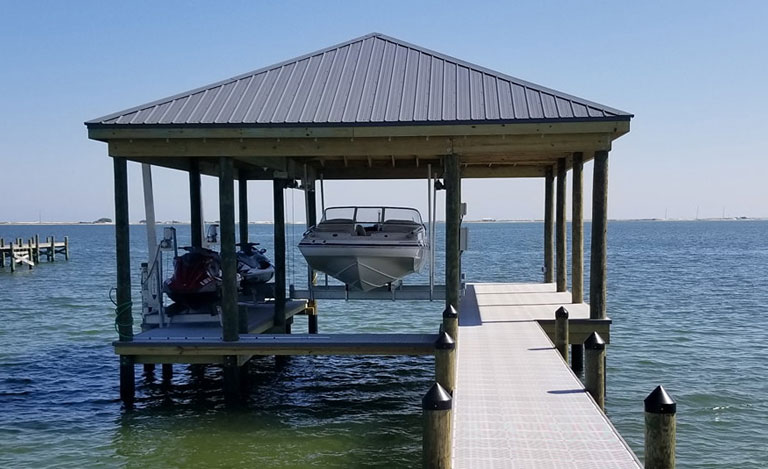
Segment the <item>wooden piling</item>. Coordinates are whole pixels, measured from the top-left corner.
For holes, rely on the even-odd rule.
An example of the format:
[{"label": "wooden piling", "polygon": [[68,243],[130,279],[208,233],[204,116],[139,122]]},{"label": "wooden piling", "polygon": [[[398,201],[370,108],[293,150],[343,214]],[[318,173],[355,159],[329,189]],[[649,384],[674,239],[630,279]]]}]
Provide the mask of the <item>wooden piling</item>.
[{"label": "wooden piling", "polygon": [[458,312],[453,306],[449,305],[443,310],[442,317],[443,318],[442,325],[442,331],[446,332],[454,341],[458,341]]},{"label": "wooden piling", "polygon": [[235,355],[227,355],[223,357],[223,371],[224,389],[225,401],[229,404],[239,403],[240,395],[240,382],[241,377],[240,368],[238,365],[238,357]]},{"label": "wooden piling", "polygon": [[556,279],[558,292],[565,292],[567,289],[567,260],[566,239],[567,235],[566,212],[566,195],[567,181],[566,158],[559,158],[557,165],[556,218]]},{"label": "wooden piling", "polygon": [[583,241],[583,154],[579,152],[573,154],[572,173],[573,184],[572,185],[572,221],[571,225],[572,233],[572,252],[571,256],[572,260],[572,277],[571,281],[572,287],[572,303],[583,303],[583,256],[584,252]]},{"label": "wooden piling", "polygon": [[451,455],[452,451],[452,400],[451,396],[439,383],[435,383],[422,399],[423,419],[423,469],[448,469],[452,467]]},{"label": "wooden piling", "polygon": [[460,192],[461,180],[459,160],[458,155],[447,155],[444,159],[444,177],[446,189],[445,203],[446,207],[446,232],[445,236],[446,262],[446,291],[445,295],[446,307],[453,306],[458,312],[460,295],[460,239],[461,207]]},{"label": "wooden piling", "polygon": [[189,181],[191,233],[191,245],[194,247],[202,247],[203,233],[203,224],[201,206],[201,180],[198,160],[194,158],[190,158]]},{"label": "wooden piling", "polygon": [[[34,235],[35,249],[35,257],[34,262],[39,263],[40,261],[40,249],[39,234]],[[67,255],[66,257],[68,261],[68,249],[67,251]],[[69,238],[65,237],[65,240]]]},{"label": "wooden piling", "polygon": [[172,381],[173,377],[173,364],[168,363],[164,363],[163,365],[162,363],[162,381],[168,384]]},{"label": "wooden piling", "polygon": [[68,236],[65,236],[64,239],[64,250],[65,260],[69,260],[69,243]]},{"label": "wooden piling", "polygon": [[593,179],[591,251],[590,266],[590,319],[606,319],[607,260],[607,223],[608,151],[597,151],[594,158]]},{"label": "wooden piling", "polygon": [[436,382],[440,384],[452,396],[456,385],[456,373],[455,342],[449,334],[443,331],[440,335],[435,343],[435,370]]},{"label": "wooden piling", "polygon": [[568,345],[569,339],[569,313],[566,308],[561,306],[555,311],[555,346],[567,364],[569,360],[569,349]]},{"label": "wooden piling", "polygon": [[645,468],[652,469],[674,469],[675,465],[676,433],[676,403],[666,392],[662,386],[658,386],[644,399],[645,421]]},{"label": "wooden piling", "polygon": [[571,358],[571,367],[574,372],[578,374],[583,371],[584,363],[584,349],[583,344],[577,344],[571,344],[570,356]]},{"label": "wooden piling", "polygon": [[547,167],[545,171],[545,193],[544,216],[544,283],[554,283],[554,275],[554,179],[552,167]]},{"label": "wooden piling", "polygon": [[273,182],[274,239],[275,298],[274,325],[278,332],[285,332],[285,327],[286,278],[286,240],[284,206],[284,193],[285,181],[276,179]]},{"label": "wooden piling", "polygon": [[[0,249],[0,268],[4,268],[5,267],[6,259],[5,249]],[[4,239],[0,237],[0,248],[4,248],[5,244]]]},{"label": "wooden piling", "polygon": [[[133,327],[131,285],[130,243],[127,168],[127,162],[125,158],[113,157],[114,171],[115,223],[116,249],[116,323],[120,341],[132,341],[133,335]],[[120,389],[121,399],[128,405],[133,404],[135,392],[135,376],[134,359],[130,356],[121,356],[120,367]],[[51,258],[55,257],[54,238],[51,235]]]},{"label": "wooden piling", "polygon": [[[48,260],[51,262],[55,262],[56,253],[55,244],[55,236],[52,235],[50,239],[50,255]],[[127,224],[127,220],[126,218],[126,222]]]},{"label": "wooden piling", "polygon": [[247,179],[244,171],[240,169],[238,183],[239,229],[239,243],[248,243],[248,214]]},{"label": "wooden piling", "polygon": [[235,242],[234,215],[233,159],[222,156],[219,160],[219,191],[220,213],[220,251],[222,275],[221,298],[223,341],[237,341],[239,337],[239,326],[237,298],[237,283]]},{"label": "wooden piling", "polygon": [[14,244],[12,241],[9,245],[10,263],[11,273],[15,272],[16,268],[16,263],[14,253]]},{"label": "wooden piling", "polygon": [[584,343],[585,355],[585,388],[593,398],[600,408],[604,410],[605,400],[605,342],[597,332],[593,332]]},{"label": "wooden piling", "polygon": [[318,334],[318,321],[317,300],[309,300],[307,303],[308,327],[308,334]]}]

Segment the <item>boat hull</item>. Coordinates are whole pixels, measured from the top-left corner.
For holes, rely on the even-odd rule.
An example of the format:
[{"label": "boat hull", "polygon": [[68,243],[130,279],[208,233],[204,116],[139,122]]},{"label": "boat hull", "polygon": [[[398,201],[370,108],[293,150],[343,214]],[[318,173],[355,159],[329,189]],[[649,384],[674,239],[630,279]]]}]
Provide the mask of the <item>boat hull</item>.
[{"label": "boat hull", "polygon": [[299,249],[311,267],[315,270],[323,272],[348,285],[351,289],[367,291],[384,286],[397,281],[412,273],[420,272],[424,265],[427,257],[427,248],[423,245],[389,245],[385,244],[364,246],[349,244],[316,244],[300,243]]}]

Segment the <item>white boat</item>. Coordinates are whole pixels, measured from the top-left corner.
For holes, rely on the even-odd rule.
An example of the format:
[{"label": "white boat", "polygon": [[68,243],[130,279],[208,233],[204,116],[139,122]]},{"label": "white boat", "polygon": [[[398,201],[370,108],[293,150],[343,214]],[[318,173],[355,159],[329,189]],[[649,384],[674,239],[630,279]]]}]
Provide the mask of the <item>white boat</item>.
[{"label": "white boat", "polygon": [[307,231],[299,245],[300,251],[313,269],[327,274],[346,284],[351,289],[367,291],[395,283],[411,273],[420,272],[428,259],[429,245],[425,227],[420,214],[415,208],[346,206],[326,208],[321,222]]}]

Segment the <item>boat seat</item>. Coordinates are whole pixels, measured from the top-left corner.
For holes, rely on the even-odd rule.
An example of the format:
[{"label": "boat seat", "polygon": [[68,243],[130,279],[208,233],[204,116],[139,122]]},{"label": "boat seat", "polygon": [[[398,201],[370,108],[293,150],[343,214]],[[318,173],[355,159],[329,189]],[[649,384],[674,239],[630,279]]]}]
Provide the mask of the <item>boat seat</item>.
[{"label": "boat seat", "polygon": [[403,221],[397,221],[393,223],[392,221],[388,221],[383,223],[381,227],[381,232],[408,232],[418,228],[419,224],[418,223]]},{"label": "boat seat", "polygon": [[326,222],[321,223],[316,226],[316,231],[321,232],[337,232],[354,234],[355,230],[354,226],[351,222],[347,223],[340,223],[335,221],[330,223]]}]

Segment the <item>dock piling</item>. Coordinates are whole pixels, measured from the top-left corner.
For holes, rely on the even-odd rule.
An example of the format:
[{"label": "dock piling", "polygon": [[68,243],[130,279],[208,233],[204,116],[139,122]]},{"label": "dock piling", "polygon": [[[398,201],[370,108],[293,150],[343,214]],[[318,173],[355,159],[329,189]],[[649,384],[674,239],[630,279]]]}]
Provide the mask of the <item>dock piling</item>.
[{"label": "dock piling", "polygon": [[318,319],[317,300],[309,300],[307,303],[308,327],[308,334],[318,334]]},{"label": "dock piling", "polygon": [[552,167],[550,166],[545,169],[545,192],[544,215],[544,283],[553,283],[555,278],[554,273],[554,249],[555,245],[554,232],[554,176]]},{"label": "dock piling", "polygon": [[676,403],[666,392],[662,386],[658,386],[644,399],[645,419],[645,468],[654,469],[673,469],[675,465],[676,427]]},{"label": "dock piling", "polygon": [[69,245],[68,236],[65,236],[64,239],[64,252],[65,260],[69,260]]},{"label": "dock piling", "polygon": [[452,395],[455,388],[456,378],[455,341],[447,332],[443,331],[435,343],[435,368],[436,382],[440,384],[448,393]]},{"label": "dock piling", "polygon": [[567,258],[566,239],[567,235],[566,216],[566,197],[567,177],[566,158],[559,158],[557,164],[556,191],[556,219],[555,223],[556,229],[555,237],[556,241],[556,283],[558,292],[565,292],[567,289]]},{"label": "dock piling", "polygon": [[568,323],[569,313],[565,307],[562,306],[555,311],[555,346],[567,364],[569,360],[569,350],[568,346],[569,338],[569,325]]},{"label": "dock piling", "polygon": [[442,324],[442,330],[448,334],[456,343],[458,339],[458,312],[452,305],[448,305],[444,310],[442,314],[443,319]]},{"label": "dock piling", "polygon": [[173,364],[168,363],[164,363],[163,365],[162,363],[162,380],[164,384],[170,384],[173,378]]},{"label": "dock piling", "polygon": [[50,243],[49,256],[49,261],[51,262],[55,262],[56,253],[55,244],[55,236],[52,235],[50,238],[51,239]]},{"label": "dock piling", "polygon": [[[34,262],[39,264],[40,260],[40,247],[39,236],[37,233],[34,237],[35,247],[35,255]],[[67,251],[67,260],[68,258],[68,249]]]},{"label": "dock piling", "polygon": [[585,388],[593,398],[600,408],[604,410],[605,398],[605,342],[597,332],[593,332],[584,343],[585,353]]},{"label": "dock piling", "polygon": [[452,420],[451,416],[452,406],[452,396],[438,383],[434,383],[422,400],[422,406],[424,418],[423,425],[423,468],[428,469],[438,468],[443,469],[451,469]]},{"label": "dock piling", "polygon": [[16,268],[16,264],[14,256],[14,244],[12,241],[9,245],[10,261],[11,272],[15,272]]}]

